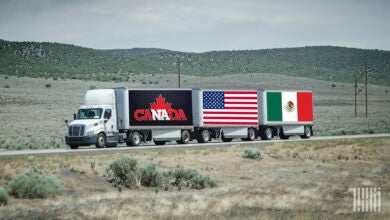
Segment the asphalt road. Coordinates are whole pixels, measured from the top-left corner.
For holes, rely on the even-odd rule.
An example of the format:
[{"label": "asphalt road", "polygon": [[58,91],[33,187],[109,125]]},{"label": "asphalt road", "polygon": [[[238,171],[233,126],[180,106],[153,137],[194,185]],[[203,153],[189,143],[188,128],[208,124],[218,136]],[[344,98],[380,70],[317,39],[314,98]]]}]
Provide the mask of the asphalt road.
[{"label": "asphalt road", "polygon": [[94,146],[86,147],[81,147],[77,150],[73,150],[69,148],[63,149],[48,149],[36,150],[0,151],[0,158],[25,157],[33,156],[37,157],[60,156],[69,155],[92,154],[90,155],[99,154],[127,152],[154,151],[159,150],[186,149],[201,149],[236,146],[265,146],[280,142],[312,142],[321,141],[338,140],[357,139],[380,138],[386,138],[390,137],[389,133],[384,134],[363,134],[355,135],[333,136],[315,136],[308,139],[301,139],[298,137],[293,137],[288,140],[272,139],[274,140],[264,141],[258,140],[250,142],[233,141],[228,143],[224,142],[211,142],[206,144],[192,143],[181,145],[171,142],[170,142],[163,146],[157,146],[151,143],[149,143],[136,147],[119,146],[114,148],[95,148]]}]

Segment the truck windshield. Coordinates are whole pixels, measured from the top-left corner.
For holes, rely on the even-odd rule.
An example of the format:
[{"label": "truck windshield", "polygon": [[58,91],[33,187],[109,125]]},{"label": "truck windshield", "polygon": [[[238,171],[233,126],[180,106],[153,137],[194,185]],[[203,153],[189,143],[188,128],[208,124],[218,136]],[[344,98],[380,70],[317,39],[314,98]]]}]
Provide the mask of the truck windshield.
[{"label": "truck windshield", "polygon": [[77,119],[99,119],[101,117],[102,113],[102,108],[95,108],[93,109],[79,109],[78,113],[77,114]]}]

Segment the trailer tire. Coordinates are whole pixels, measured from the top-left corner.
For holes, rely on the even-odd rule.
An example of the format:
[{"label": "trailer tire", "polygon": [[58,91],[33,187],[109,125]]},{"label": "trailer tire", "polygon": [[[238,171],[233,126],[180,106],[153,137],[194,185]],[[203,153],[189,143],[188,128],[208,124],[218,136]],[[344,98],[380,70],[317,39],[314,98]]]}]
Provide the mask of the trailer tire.
[{"label": "trailer tire", "polygon": [[305,126],[304,129],[304,135],[300,136],[302,139],[306,139],[310,138],[311,134],[311,127],[309,126]]},{"label": "trailer tire", "polygon": [[106,144],[106,138],[104,134],[103,133],[99,133],[97,136],[96,142],[95,144],[96,148],[104,148]]},{"label": "trailer tire", "polygon": [[206,143],[210,141],[211,136],[209,130],[205,129],[206,130],[202,130],[198,136],[197,141],[200,143]]},{"label": "trailer tire", "polygon": [[130,140],[131,141],[126,143],[129,144],[130,142],[130,146],[137,146],[139,145],[141,141],[141,137],[139,133],[137,132],[133,132],[132,134],[131,132]]},{"label": "trailer tire", "polygon": [[80,147],[77,145],[69,145],[71,149],[78,149]]},{"label": "trailer tire", "polygon": [[242,141],[254,141],[256,137],[256,133],[254,129],[253,128],[249,128],[248,131],[247,137],[246,138],[242,138]]},{"label": "trailer tire", "polygon": [[273,133],[273,132],[272,128],[268,127],[263,130],[262,131],[261,139],[264,140],[268,140],[272,139]]},{"label": "trailer tire", "polygon": [[166,141],[154,141],[155,145],[165,145],[166,143]]},{"label": "trailer tire", "polygon": [[221,135],[221,140],[224,142],[230,142],[234,139],[232,138],[227,138],[225,137],[223,131]]},{"label": "trailer tire", "polygon": [[281,129],[279,134],[279,138],[283,140],[286,140],[290,138],[290,136],[284,134],[283,129]]},{"label": "trailer tire", "polygon": [[181,139],[176,142],[179,144],[188,144],[191,139],[191,136],[189,131],[187,130],[182,130],[181,135]]}]

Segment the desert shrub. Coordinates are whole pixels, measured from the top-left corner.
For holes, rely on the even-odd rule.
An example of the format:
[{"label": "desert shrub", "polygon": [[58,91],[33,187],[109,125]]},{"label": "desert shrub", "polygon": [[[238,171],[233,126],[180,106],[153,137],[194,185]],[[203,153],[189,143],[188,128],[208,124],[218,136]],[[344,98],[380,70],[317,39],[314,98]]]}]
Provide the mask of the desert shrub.
[{"label": "desert shrub", "polygon": [[14,178],[9,184],[10,194],[18,198],[44,198],[53,197],[60,194],[64,191],[64,187],[62,183],[54,176],[50,174],[46,174],[37,167],[32,167],[28,173],[20,175]]},{"label": "desert shrub", "polygon": [[142,186],[151,187],[156,187],[161,185],[162,183],[162,177],[160,173],[158,171],[155,164],[153,163],[146,163],[141,169],[141,184]]},{"label": "desert shrub", "polygon": [[107,169],[107,173],[109,178],[111,178],[111,180],[110,180],[114,187],[118,188],[120,192],[124,186],[130,188],[136,188],[140,186],[140,170],[137,168],[138,162],[135,158],[128,157],[124,157],[119,159],[112,161]]},{"label": "desert shrub", "polygon": [[0,205],[7,205],[9,200],[9,196],[7,192],[6,192],[4,188],[0,187]]},{"label": "desert shrub", "polygon": [[47,88],[51,88],[52,85],[49,83],[48,83],[44,86]]},{"label": "desert shrub", "polygon": [[2,86],[5,88],[9,88],[11,87],[7,84],[7,85]]},{"label": "desert shrub", "polygon": [[244,152],[239,155],[244,158],[255,159],[260,159],[264,158],[264,153],[258,149],[254,148],[245,148]]},{"label": "desert shrub", "polygon": [[168,174],[176,180],[172,184],[180,188],[179,189],[183,186],[189,187],[193,189],[202,189],[208,187],[215,187],[216,185],[215,181],[210,178],[207,176],[201,175],[197,170],[193,169],[186,169],[180,166],[175,167],[177,168],[168,171]]},{"label": "desert shrub", "polygon": [[197,170],[191,169],[186,169],[180,166],[161,173],[158,170],[156,164],[150,163],[145,164],[141,167],[138,166],[138,162],[135,158],[125,157],[112,161],[107,169],[107,173],[111,183],[115,187],[120,191],[125,187],[132,188],[137,188],[140,186],[161,188],[166,191],[170,189],[173,186],[177,186],[179,190],[183,187],[189,187],[195,189],[202,189],[208,187],[215,187],[216,184],[210,177],[201,175]]}]

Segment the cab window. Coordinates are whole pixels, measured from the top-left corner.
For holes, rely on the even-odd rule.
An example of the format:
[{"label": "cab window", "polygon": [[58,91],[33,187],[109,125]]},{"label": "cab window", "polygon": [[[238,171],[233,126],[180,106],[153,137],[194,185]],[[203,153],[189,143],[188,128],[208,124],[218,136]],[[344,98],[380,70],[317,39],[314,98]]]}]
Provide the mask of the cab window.
[{"label": "cab window", "polygon": [[111,113],[111,109],[106,109],[104,113],[104,119],[110,119],[112,114]]}]

